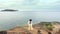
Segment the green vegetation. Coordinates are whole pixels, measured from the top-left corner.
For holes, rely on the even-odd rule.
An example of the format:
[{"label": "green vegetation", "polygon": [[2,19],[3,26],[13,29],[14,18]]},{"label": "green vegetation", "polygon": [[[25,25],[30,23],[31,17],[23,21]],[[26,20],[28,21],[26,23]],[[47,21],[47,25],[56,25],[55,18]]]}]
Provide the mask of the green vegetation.
[{"label": "green vegetation", "polygon": [[53,30],[54,26],[51,24],[49,24],[45,27],[49,30]]},{"label": "green vegetation", "polygon": [[47,29],[51,31],[53,30],[54,26],[53,27],[54,23],[50,22],[41,22],[41,25],[43,29]]}]

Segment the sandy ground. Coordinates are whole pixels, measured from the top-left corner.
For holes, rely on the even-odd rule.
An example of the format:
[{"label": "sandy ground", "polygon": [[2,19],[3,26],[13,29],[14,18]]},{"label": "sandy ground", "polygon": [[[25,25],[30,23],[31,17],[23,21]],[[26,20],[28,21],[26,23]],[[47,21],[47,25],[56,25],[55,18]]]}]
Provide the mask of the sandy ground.
[{"label": "sandy ground", "polygon": [[[33,34],[37,34],[38,29],[34,29],[30,31],[30,30],[27,29],[27,27],[25,27],[29,32]],[[41,34],[48,34],[46,31],[41,29],[40,32],[41,30]]]}]

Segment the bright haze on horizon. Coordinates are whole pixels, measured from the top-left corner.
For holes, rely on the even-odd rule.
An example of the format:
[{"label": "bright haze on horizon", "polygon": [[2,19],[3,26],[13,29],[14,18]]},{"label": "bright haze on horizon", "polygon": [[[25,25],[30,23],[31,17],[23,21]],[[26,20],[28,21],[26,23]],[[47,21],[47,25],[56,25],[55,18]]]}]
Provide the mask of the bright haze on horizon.
[{"label": "bright haze on horizon", "polygon": [[12,12],[6,12],[8,11],[4,12],[0,12],[0,30],[7,29],[8,29],[17,25],[22,25],[27,24],[28,20],[31,19],[33,20],[33,23],[38,23],[42,21],[59,21],[60,23],[60,0],[0,0],[0,10],[3,9],[16,9],[20,11]]}]

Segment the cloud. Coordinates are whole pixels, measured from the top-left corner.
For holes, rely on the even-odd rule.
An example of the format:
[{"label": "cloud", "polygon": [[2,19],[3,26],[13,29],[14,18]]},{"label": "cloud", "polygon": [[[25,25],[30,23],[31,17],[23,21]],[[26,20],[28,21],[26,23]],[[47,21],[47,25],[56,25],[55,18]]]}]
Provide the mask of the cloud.
[{"label": "cloud", "polygon": [[53,10],[51,9],[55,10],[53,9],[57,10],[60,9],[60,0],[1,0],[0,3],[0,7],[3,8],[11,8],[24,9],[48,9],[51,10],[49,9]]}]

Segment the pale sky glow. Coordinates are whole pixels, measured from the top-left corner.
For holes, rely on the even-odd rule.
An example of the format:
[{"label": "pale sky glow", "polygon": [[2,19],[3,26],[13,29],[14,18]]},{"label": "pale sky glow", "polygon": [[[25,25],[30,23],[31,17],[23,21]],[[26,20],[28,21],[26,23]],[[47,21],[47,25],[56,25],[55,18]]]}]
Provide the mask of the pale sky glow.
[{"label": "pale sky glow", "polygon": [[0,7],[3,8],[11,8],[24,9],[50,9],[48,10],[52,9],[56,9],[54,10],[59,9],[60,9],[60,0],[1,0],[0,3]]}]

